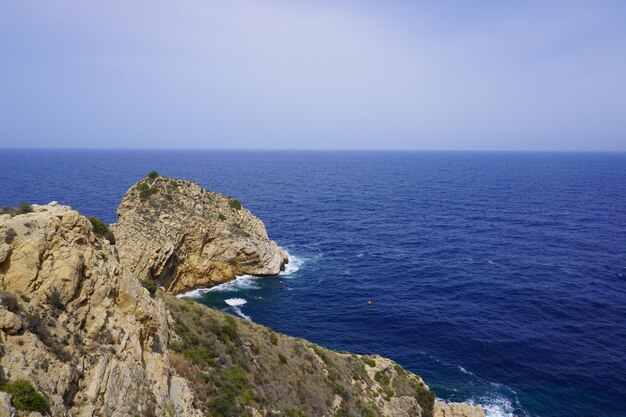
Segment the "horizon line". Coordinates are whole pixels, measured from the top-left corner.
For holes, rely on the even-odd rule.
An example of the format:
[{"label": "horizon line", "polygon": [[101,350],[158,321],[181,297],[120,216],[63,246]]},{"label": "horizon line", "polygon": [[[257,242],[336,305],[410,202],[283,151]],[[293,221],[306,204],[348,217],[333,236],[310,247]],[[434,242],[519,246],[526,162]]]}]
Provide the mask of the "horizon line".
[{"label": "horizon line", "polygon": [[537,149],[428,149],[402,148],[339,148],[335,149],[331,148],[231,148],[171,147],[113,147],[109,148],[103,147],[0,147],[0,151],[115,151],[202,151],[257,152],[411,152],[456,153],[626,153],[626,149],[617,149],[613,150],[607,149],[588,150],[582,149],[547,149],[543,150]]}]

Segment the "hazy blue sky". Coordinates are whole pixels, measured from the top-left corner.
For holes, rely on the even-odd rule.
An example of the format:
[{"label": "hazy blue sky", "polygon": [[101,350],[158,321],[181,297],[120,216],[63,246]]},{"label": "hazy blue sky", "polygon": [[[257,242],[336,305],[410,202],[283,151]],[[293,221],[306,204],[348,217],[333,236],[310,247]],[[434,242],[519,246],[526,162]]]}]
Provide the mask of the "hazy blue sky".
[{"label": "hazy blue sky", "polygon": [[0,147],[116,147],[450,149],[626,150],[626,3],[622,1],[392,1],[300,1],[190,0],[39,1],[4,1],[0,7]]}]

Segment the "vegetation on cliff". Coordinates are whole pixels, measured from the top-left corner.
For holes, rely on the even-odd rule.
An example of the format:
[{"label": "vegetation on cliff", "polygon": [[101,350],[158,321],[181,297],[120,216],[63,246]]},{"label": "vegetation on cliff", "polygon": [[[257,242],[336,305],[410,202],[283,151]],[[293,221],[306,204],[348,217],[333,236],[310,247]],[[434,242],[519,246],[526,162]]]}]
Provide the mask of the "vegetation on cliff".
[{"label": "vegetation on cliff", "polygon": [[178,299],[159,290],[158,296],[166,302],[175,321],[175,331],[181,340],[171,342],[168,347],[172,354],[170,360],[177,373],[189,381],[196,397],[195,406],[211,417],[252,416],[255,410],[267,416],[383,416],[394,415],[401,409],[405,412],[415,411],[415,415],[432,416],[435,396],[419,377],[404,370],[398,365],[386,359],[369,357],[332,351],[303,340],[278,334],[267,328],[206,307],[192,300]]},{"label": "vegetation on cliff", "polygon": [[34,387],[29,381],[23,379],[19,379],[15,381],[9,381],[0,386],[0,391],[3,391],[11,395],[12,404],[17,410],[36,411],[43,413],[48,412],[48,405],[46,400]]},{"label": "vegetation on cliff", "polygon": [[12,216],[14,216],[27,213],[32,212],[32,207],[29,203],[25,202],[21,202],[18,207],[8,206],[6,206],[0,207],[0,215],[4,214],[8,214]]},{"label": "vegetation on cliff", "polygon": [[110,230],[106,224],[99,219],[95,217],[90,217],[88,218],[92,225],[94,233],[98,236],[104,238],[110,242],[111,244],[115,244],[115,239],[113,234]]}]

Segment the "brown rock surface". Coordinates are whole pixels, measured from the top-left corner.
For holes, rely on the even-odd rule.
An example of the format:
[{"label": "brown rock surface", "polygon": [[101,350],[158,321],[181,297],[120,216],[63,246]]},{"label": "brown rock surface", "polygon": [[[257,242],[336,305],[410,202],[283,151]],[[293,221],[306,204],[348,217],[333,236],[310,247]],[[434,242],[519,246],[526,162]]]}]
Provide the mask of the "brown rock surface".
[{"label": "brown rock surface", "polygon": [[436,401],[434,411],[435,409],[434,417],[486,417],[482,406],[478,405],[472,405],[465,403],[447,403],[440,401]]},{"label": "brown rock surface", "polygon": [[[185,381],[173,373],[170,367],[166,347],[172,335],[170,314],[163,302],[151,297],[136,279],[123,270],[114,247],[104,240],[95,236],[89,221],[68,207],[52,204],[45,206],[34,206],[34,212],[15,216],[0,215],[0,340],[2,351],[0,362],[1,378],[9,381],[27,379],[48,401],[53,416],[120,416],[145,415],[171,409],[175,416],[198,416],[191,403],[192,395]],[[3,394],[0,409],[10,413]]]},{"label": "brown rock surface", "polygon": [[147,177],[128,190],[118,209],[118,222],[112,227],[118,246],[122,264],[132,273],[143,279],[153,279],[172,293],[176,294],[198,288],[209,287],[234,279],[238,275],[277,275],[287,261],[287,254],[269,239],[263,223],[235,200],[220,194],[207,191],[192,181],[176,180],[158,176],[154,178]]}]

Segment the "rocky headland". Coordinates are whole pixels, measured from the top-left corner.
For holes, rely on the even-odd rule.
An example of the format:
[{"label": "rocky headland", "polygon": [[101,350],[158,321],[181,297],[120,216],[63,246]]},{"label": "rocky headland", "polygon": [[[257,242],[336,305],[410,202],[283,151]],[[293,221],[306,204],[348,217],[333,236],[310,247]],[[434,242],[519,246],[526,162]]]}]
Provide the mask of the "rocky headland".
[{"label": "rocky headland", "polygon": [[284,252],[268,238],[262,222],[230,198],[206,191],[194,183],[155,176],[146,178],[128,191],[118,211],[119,219],[111,234],[103,224],[55,203],[0,213],[0,416],[127,416],[300,417],[304,416],[485,417],[480,406],[440,403],[426,383],[418,376],[383,357],[334,352],[301,339],[275,333],[270,329],[229,315],[187,299],[176,298],[173,294],[198,287],[214,285],[242,273],[268,275],[277,274],[287,260]]},{"label": "rocky headland", "polygon": [[111,228],[115,237],[122,265],[137,277],[154,280],[169,292],[176,294],[198,288],[209,287],[234,279],[238,275],[247,274],[261,276],[278,274],[288,261],[287,254],[273,241],[269,239],[264,224],[237,200],[217,193],[208,191],[193,182],[173,179],[151,174],[129,189],[118,208],[118,221]]}]

